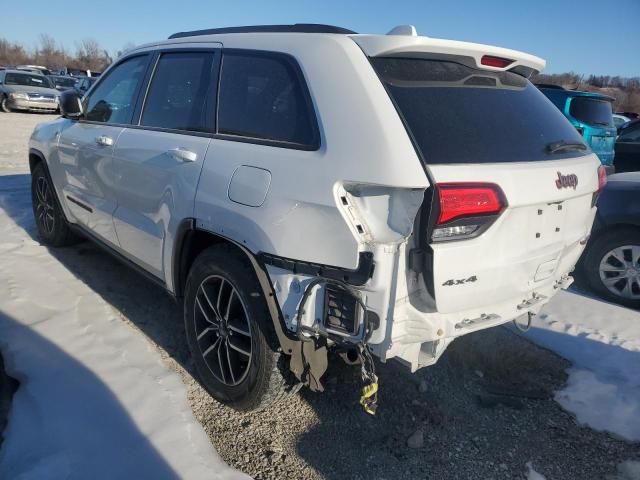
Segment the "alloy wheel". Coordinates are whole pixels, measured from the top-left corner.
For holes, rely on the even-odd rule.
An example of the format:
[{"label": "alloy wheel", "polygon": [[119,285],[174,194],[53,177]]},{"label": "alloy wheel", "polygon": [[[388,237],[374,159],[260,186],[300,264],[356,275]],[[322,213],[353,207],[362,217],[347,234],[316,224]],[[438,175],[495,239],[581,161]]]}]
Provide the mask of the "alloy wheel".
[{"label": "alloy wheel", "polygon": [[634,300],[640,299],[640,245],[624,245],[611,250],[603,256],[599,268],[599,272],[601,280],[604,285],[611,293],[624,298]]},{"label": "alloy wheel", "polygon": [[194,314],[194,325],[197,343],[204,361],[214,377],[220,382],[228,386],[234,386],[240,384],[246,377],[251,363],[252,353],[251,328],[245,305],[234,286],[226,279],[217,275],[213,275],[204,279],[199,286],[195,297]]},{"label": "alloy wheel", "polygon": [[55,224],[55,208],[53,196],[48,182],[46,178],[41,177],[37,179],[35,192],[37,201],[36,206],[36,218],[43,232],[50,236],[54,232]]}]

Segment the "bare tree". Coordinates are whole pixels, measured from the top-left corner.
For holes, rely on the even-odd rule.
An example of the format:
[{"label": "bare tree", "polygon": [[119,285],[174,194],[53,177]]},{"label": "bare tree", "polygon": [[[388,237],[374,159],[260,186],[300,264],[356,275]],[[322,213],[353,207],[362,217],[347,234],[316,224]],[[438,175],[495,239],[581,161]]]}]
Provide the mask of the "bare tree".
[{"label": "bare tree", "polygon": [[77,49],[75,63],[77,67],[94,71],[103,71],[112,61],[106,51],[101,48],[98,42],[94,39],[89,38],[83,40],[77,45]]},{"label": "bare tree", "polygon": [[14,43],[0,37],[0,65],[13,65],[25,63],[29,60],[29,56],[23,46]]},{"label": "bare tree", "polygon": [[126,42],[121,49],[117,51],[116,56],[118,58],[128,51],[134,48],[135,48],[136,45],[132,42]]}]

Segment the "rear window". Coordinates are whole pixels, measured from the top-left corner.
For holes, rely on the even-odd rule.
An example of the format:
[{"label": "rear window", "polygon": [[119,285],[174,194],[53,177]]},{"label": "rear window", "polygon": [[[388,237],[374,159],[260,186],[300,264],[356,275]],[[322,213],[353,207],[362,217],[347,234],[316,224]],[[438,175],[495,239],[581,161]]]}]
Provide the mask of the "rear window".
[{"label": "rear window", "polygon": [[608,127],[613,126],[612,107],[610,101],[596,99],[587,97],[575,97],[571,99],[569,113],[577,120],[592,126],[604,126]]},{"label": "rear window", "polygon": [[512,72],[492,72],[473,68],[452,61],[394,58],[373,58],[371,62],[387,89],[414,142],[427,164],[494,163],[553,160],[584,155],[584,151],[568,151],[548,155],[545,150],[549,144],[557,142],[582,143],[582,137],[558,109],[534,86],[526,79]]}]

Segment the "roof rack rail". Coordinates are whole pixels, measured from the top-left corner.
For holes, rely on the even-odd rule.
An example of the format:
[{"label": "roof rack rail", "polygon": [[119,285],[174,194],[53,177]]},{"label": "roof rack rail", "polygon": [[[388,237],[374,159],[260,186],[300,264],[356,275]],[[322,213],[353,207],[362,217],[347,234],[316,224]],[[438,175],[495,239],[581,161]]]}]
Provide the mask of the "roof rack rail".
[{"label": "roof rack rail", "polygon": [[218,28],[190,31],[176,33],[167,38],[171,39],[207,35],[237,33],[251,33],[276,32],[281,33],[285,32],[304,33],[320,33],[343,34],[354,34],[357,32],[344,28],[330,25],[318,24],[301,24],[281,25],[265,25],[245,26]]}]

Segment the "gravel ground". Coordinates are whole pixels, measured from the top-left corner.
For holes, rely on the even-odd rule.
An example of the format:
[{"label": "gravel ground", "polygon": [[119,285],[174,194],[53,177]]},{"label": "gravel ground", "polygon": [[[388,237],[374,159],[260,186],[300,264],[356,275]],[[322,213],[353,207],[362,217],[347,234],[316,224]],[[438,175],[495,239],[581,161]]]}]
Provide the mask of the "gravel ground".
[{"label": "gravel ground", "polygon": [[[216,449],[227,463],[259,479],[395,479],[434,478],[442,479],[523,478],[527,461],[548,479],[602,479],[616,471],[618,465],[625,460],[640,460],[640,446],[582,427],[551,398],[552,392],[565,382],[568,363],[556,355],[538,347],[505,328],[492,329],[456,341],[437,365],[411,375],[406,368],[394,362],[379,366],[381,388],[378,414],[374,418],[363,413],[356,403],[360,386],[356,369],[334,360],[328,373],[327,392],[321,395],[304,390],[289,402],[255,414],[240,414],[214,402],[195,380],[183,333],[181,307],[160,289],[118,263],[94,245],[85,242],[73,248],[53,251],[57,258],[115,308],[122,319],[147,337],[168,365],[180,373],[187,387],[195,416],[202,423]],[[15,171],[25,171],[25,145],[6,145],[6,138],[19,138],[15,132],[5,137],[6,128],[18,128],[25,133],[45,116],[0,114],[0,153],[17,150],[23,163],[16,162]],[[25,205],[8,205],[17,211]]]}]

